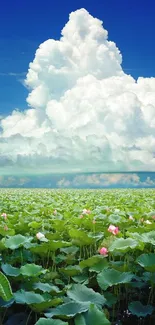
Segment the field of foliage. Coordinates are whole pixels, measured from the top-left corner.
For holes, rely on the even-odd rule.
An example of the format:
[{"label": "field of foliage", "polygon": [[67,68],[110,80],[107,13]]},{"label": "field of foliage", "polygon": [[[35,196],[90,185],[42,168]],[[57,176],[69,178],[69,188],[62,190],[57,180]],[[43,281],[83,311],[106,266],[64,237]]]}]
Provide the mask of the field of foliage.
[{"label": "field of foliage", "polygon": [[154,189],[128,190],[64,190],[0,189],[0,325],[115,325],[128,325],[135,324],[155,325],[155,193]]}]

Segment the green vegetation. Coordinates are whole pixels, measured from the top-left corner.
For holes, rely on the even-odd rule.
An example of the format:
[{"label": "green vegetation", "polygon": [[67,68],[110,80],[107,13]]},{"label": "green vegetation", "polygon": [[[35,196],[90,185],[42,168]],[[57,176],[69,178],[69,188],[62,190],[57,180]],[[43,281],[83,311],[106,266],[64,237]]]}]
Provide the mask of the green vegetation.
[{"label": "green vegetation", "polygon": [[0,321],[0,325],[104,325],[155,324],[155,201],[155,190],[33,190],[29,189],[17,190],[0,190]]}]

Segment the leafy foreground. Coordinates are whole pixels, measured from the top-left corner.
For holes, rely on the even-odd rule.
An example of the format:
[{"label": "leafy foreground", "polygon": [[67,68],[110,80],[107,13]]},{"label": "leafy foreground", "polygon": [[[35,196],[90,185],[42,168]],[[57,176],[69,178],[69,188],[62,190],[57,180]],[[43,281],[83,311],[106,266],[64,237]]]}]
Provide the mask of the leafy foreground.
[{"label": "leafy foreground", "polygon": [[155,324],[155,190],[149,190],[31,190],[15,190],[0,190],[0,324],[5,325],[116,325],[144,324],[148,325]]}]

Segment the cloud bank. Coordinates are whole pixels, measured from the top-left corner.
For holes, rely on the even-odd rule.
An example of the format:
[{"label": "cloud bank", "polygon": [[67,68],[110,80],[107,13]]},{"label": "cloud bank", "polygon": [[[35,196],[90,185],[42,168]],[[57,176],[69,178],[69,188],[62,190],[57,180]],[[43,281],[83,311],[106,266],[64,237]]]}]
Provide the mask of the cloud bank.
[{"label": "cloud bank", "polygon": [[28,108],[24,111],[14,110],[11,115],[0,119],[0,173],[21,172],[25,171],[34,173],[40,171],[53,173],[57,172],[114,171],[126,171],[155,170],[155,78],[146,78],[140,77],[137,81],[129,75],[124,73],[121,66],[122,60],[121,54],[115,43],[108,40],[108,34],[100,20],[93,17],[83,8],[70,14],[68,22],[62,30],[60,40],[49,39],[40,45],[35,54],[35,59],[30,63],[25,82],[30,91],[27,100]]},{"label": "cloud bank", "polygon": [[80,188],[91,189],[104,188],[102,189],[113,188],[155,188],[155,173],[140,173],[135,173],[82,173],[77,175],[73,174],[66,174],[64,175],[60,174],[54,175],[56,174],[32,175],[27,176],[21,175],[6,175],[0,176],[0,188],[56,188],[60,189],[75,188],[79,189]]},{"label": "cloud bank", "polygon": [[88,188],[93,187],[98,188],[102,188],[123,187],[127,188],[146,187],[155,187],[155,179],[153,179],[149,176],[145,177],[143,181],[139,175],[135,173],[131,174],[124,173],[120,174],[116,173],[118,174],[90,174],[86,175],[86,174],[74,176],[73,179],[70,180],[65,177],[61,178],[57,183],[57,186],[61,188],[74,188],[83,187]]}]

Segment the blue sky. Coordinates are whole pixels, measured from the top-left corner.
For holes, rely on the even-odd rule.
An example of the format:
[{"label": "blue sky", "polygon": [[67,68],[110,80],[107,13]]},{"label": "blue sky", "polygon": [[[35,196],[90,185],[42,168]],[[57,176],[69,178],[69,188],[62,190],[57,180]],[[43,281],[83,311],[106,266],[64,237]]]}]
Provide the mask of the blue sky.
[{"label": "blue sky", "polygon": [[[133,0],[127,1],[121,0],[83,1],[79,0],[62,2],[58,0],[53,5],[52,1],[11,1],[6,0],[2,2],[0,9],[0,156],[0,171],[1,183],[5,182],[5,177],[26,177],[49,174],[76,174],[114,172],[155,172],[155,60],[155,44],[154,39],[155,21],[154,17],[155,5],[153,0]],[[62,177],[62,185],[69,181]],[[98,183],[95,176],[94,181]]]},{"label": "blue sky", "polygon": [[[35,52],[38,47],[41,43],[49,38],[59,39],[61,29],[67,21],[70,12],[83,7],[89,11],[94,16],[102,20],[106,29],[108,30],[110,39],[115,41],[121,50],[123,57],[123,66],[125,70],[136,78],[139,76],[150,77],[155,75],[155,44],[154,39],[155,21],[154,17],[155,7],[155,2],[152,0],[132,0],[128,1],[120,0],[102,0],[96,2],[88,0],[83,1],[79,0],[70,1],[66,0],[62,9],[61,0],[53,2],[49,0],[42,1],[30,0],[23,1],[17,0],[13,1],[7,0],[1,2],[0,13],[0,106],[0,114],[7,114],[15,108],[25,109],[26,105],[25,101],[27,96],[27,91],[20,82],[24,77],[24,73],[27,72],[29,63],[33,60]],[[14,72],[16,75],[9,75]]]}]

